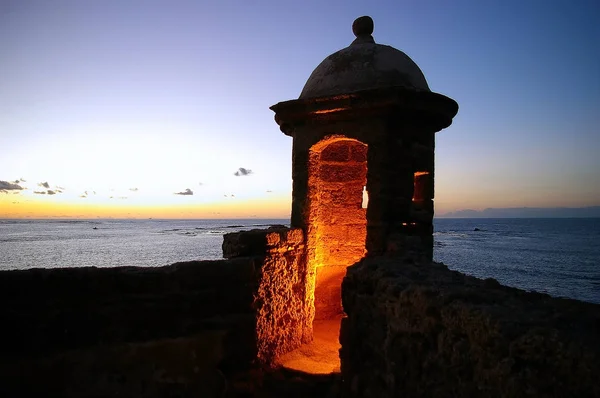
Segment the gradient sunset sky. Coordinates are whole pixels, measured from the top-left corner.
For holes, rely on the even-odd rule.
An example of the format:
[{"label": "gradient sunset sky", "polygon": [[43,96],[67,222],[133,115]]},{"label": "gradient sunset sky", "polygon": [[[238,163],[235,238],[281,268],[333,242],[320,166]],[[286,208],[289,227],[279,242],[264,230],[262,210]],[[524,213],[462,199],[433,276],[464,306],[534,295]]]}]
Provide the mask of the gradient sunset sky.
[{"label": "gradient sunset sky", "polygon": [[600,1],[548,1],[265,1],[39,0],[0,0],[0,218],[25,217],[96,217],[177,218],[288,217],[291,200],[291,138],[280,133],[269,105],[297,98],[313,69],[328,55],[352,43],[351,25],[356,16],[371,15],[375,22],[374,38],[378,43],[391,45],[407,53],[422,69],[431,89],[455,99],[461,108],[452,126],[436,135],[436,215],[467,208],[506,207],[600,206]]}]

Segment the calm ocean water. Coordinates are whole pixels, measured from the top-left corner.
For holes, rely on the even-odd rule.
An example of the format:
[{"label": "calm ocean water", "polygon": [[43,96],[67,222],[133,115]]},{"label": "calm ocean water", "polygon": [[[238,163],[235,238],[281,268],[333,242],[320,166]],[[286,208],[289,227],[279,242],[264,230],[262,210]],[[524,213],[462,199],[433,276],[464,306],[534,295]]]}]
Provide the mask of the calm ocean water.
[{"label": "calm ocean water", "polygon": [[[434,258],[453,269],[482,278],[492,277],[507,285],[591,302],[600,303],[600,219],[435,219]],[[288,219],[231,220],[0,220],[0,270],[14,269],[88,266],[105,267],[128,266],[161,266],[180,261],[222,258],[221,246],[224,233],[263,227],[275,224],[288,224]]]}]

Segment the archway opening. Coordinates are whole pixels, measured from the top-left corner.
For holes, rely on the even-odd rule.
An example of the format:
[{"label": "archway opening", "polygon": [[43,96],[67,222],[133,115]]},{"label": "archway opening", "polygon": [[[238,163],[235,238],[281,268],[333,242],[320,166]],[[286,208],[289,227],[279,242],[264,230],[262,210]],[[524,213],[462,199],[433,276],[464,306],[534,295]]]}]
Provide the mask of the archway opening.
[{"label": "archway opening", "polygon": [[310,373],[326,373],[339,372],[340,365],[339,352],[339,333],[341,320],[344,316],[341,300],[341,284],[348,266],[357,262],[365,256],[366,249],[366,209],[367,145],[357,140],[341,136],[331,136],[312,146],[309,155],[308,201],[307,250],[307,266],[310,277],[308,283],[314,292],[313,296],[314,300],[313,342],[283,357],[282,362],[284,366]]}]

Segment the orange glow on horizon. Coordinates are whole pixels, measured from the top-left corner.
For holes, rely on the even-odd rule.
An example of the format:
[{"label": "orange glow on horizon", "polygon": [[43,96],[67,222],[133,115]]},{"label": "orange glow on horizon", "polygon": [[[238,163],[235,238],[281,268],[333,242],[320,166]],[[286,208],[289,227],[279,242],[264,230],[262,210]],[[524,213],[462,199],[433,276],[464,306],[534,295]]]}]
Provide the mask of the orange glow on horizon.
[{"label": "orange glow on horizon", "polygon": [[288,197],[278,197],[274,196],[270,198],[221,202],[205,203],[143,204],[129,204],[122,201],[114,200],[109,203],[101,202],[47,200],[34,198],[26,200],[0,197],[0,218],[14,218],[18,219],[31,218],[35,219],[56,218],[124,218],[144,219],[149,218],[182,219],[192,219],[197,218],[208,219],[231,218],[289,218],[291,204]]}]

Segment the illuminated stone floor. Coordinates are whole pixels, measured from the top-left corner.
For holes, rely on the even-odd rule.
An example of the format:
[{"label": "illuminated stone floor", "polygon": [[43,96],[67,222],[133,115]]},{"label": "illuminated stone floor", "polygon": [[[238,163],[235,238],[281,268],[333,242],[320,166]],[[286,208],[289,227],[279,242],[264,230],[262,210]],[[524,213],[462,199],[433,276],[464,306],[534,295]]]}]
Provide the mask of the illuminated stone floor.
[{"label": "illuminated stone floor", "polygon": [[340,364],[339,351],[340,347],[339,338],[339,333],[341,320],[341,316],[331,320],[321,320],[313,322],[314,339],[312,343],[304,345],[297,349],[281,357],[279,362],[284,368],[291,369],[313,374],[327,374],[340,372]]}]

